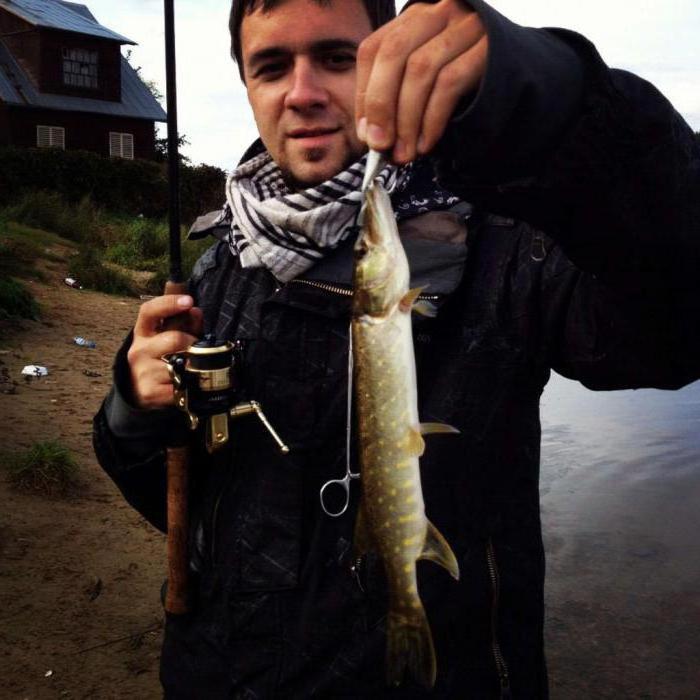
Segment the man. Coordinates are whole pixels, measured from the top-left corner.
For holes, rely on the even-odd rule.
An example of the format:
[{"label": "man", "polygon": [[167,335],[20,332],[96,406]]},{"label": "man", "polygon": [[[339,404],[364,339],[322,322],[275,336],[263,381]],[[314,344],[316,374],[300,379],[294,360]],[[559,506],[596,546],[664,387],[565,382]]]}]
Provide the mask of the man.
[{"label": "man", "polygon": [[[461,434],[432,440],[421,463],[426,512],[454,549],[462,574],[458,583],[430,562],[419,566],[419,586],[433,633],[439,670],[433,697],[547,697],[543,641],[544,560],[538,505],[539,398],[552,368],[595,389],[651,386],[674,389],[698,378],[698,278],[700,219],[700,154],[691,131],[653,86],[627,73],[608,69],[587,40],[569,31],[528,29],[514,25],[480,0],[413,3],[393,21],[393,3],[380,0],[234,0],[231,16],[232,47],[261,134],[227,184],[226,235],[197,263],[189,295],[147,301],[115,364],[115,386],[95,420],[95,447],[101,462],[133,505],[164,530],[164,444],[173,424],[172,389],[161,355],[187,347],[204,332],[243,342],[245,394],[263,403],[267,415],[292,449],[283,458],[260,425],[237,422],[227,450],[208,458],[195,435],[191,521],[193,611],[167,620],[160,675],[168,698],[428,697],[409,676],[398,689],[384,685],[386,588],[381,565],[372,554],[355,562],[351,538],[359,493],[352,491],[350,512],[331,520],[319,506],[319,488],[344,472],[350,275],[354,222],[366,145],[389,152],[395,165],[384,172],[412,269],[412,286],[428,286],[439,314],[415,327],[421,419],[455,425]],[[160,332],[162,319],[181,315],[181,330]]]}]

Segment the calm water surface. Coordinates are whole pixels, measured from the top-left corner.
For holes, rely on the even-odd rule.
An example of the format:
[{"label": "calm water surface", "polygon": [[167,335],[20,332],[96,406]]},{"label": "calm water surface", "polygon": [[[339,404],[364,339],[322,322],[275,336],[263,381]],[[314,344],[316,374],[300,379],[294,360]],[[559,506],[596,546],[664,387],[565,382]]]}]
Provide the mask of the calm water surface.
[{"label": "calm water surface", "polygon": [[547,586],[547,645],[553,698],[663,698],[700,700],[700,381],[676,392],[649,390],[614,392],[592,392],[553,374],[542,400],[542,513],[548,559]]}]

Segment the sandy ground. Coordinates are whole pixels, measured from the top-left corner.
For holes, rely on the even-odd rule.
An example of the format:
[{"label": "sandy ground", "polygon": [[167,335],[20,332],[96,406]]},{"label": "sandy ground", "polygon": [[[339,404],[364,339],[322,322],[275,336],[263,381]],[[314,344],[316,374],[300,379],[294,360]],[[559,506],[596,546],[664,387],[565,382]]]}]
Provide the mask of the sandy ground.
[{"label": "sandy ground", "polygon": [[[40,440],[58,439],[72,450],[79,460],[86,488],[77,498],[53,500],[10,490],[0,469],[0,698],[159,698],[158,668],[162,612],[158,594],[165,570],[165,538],[133,512],[97,464],[91,448],[91,420],[109,386],[111,361],[122,339],[135,318],[139,301],[70,288],[61,282],[66,273],[62,263],[51,263],[47,270],[49,284],[27,282],[43,308],[42,322],[23,322],[21,329],[0,334],[0,360],[18,385],[14,394],[0,393],[1,447],[12,450],[25,448]],[[26,383],[19,374],[27,363],[47,366],[49,376]],[[97,349],[80,348],[71,342],[75,335],[96,340]],[[84,371],[100,373],[98,377],[85,376]]]}]

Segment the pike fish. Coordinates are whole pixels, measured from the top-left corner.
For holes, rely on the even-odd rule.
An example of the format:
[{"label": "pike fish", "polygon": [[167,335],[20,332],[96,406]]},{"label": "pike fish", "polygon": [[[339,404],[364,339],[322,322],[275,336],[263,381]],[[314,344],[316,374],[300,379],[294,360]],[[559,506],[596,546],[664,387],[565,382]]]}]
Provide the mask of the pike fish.
[{"label": "pike fish", "polygon": [[362,230],[355,245],[354,286],[352,309],[352,327],[354,383],[362,496],[355,526],[354,548],[357,556],[373,550],[378,553],[384,565],[389,593],[389,609],[387,619],[386,675],[388,685],[399,685],[407,673],[428,689],[436,682],[436,661],[431,631],[417,588],[416,562],[420,559],[432,560],[446,569],[457,580],[459,576],[458,562],[448,543],[425,515],[418,461],[424,450],[423,434],[457,432],[453,427],[440,424],[420,424],[418,415],[416,374],[412,334],[411,313],[422,289],[409,289],[409,266],[399,235],[389,196],[376,178],[382,164],[382,157],[370,150],[363,188]]}]

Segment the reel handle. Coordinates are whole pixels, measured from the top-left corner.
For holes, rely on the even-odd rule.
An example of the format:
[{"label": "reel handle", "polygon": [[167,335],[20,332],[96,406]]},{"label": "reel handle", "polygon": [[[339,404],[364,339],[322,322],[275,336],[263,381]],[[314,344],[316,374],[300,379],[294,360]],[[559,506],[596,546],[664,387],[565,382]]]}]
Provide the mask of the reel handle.
[{"label": "reel handle", "polygon": [[188,471],[189,451],[187,446],[167,447],[167,539],[168,581],[165,605],[166,612],[179,615],[189,611],[188,561]]},{"label": "reel handle", "polygon": [[[167,447],[167,541],[168,581],[165,605],[165,610],[172,614],[184,614],[189,610],[188,593],[188,468],[188,447],[178,446]],[[184,294],[188,291],[186,282],[175,282],[168,280],[165,285],[164,294]],[[177,329],[181,314],[166,320],[163,324],[163,330]]]}]

